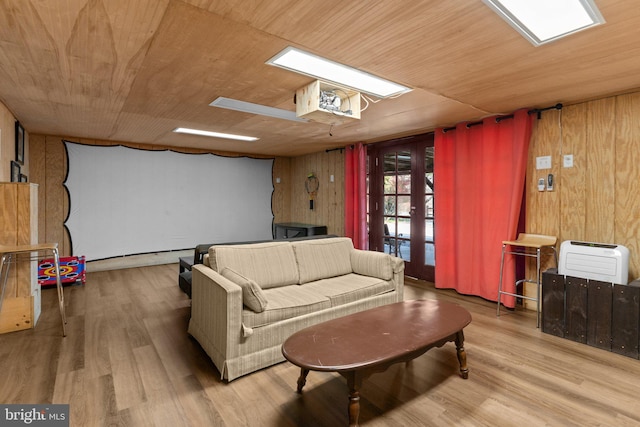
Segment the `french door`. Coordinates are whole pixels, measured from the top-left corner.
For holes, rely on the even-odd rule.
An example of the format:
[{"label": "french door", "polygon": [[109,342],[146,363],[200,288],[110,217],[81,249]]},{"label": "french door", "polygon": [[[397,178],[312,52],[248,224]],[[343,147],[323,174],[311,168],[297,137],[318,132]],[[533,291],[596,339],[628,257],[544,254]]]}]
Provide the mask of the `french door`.
[{"label": "french door", "polygon": [[383,251],[402,258],[405,262],[405,273],[410,276],[426,280],[433,281],[435,264],[434,247],[434,224],[433,133],[373,144],[368,150],[369,201],[368,205],[369,235],[369,246],[371,250]]}]

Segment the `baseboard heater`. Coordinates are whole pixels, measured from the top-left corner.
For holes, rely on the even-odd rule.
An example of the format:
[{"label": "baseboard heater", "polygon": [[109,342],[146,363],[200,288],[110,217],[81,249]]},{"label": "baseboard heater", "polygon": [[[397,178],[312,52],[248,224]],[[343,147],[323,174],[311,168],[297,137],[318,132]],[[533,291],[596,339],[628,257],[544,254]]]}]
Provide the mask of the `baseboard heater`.
[{"label": "baseboard heater", "polygon": [[628,285],[628,275],[629,249],[622,245],[574,241],[563,241],[560,248],[558,274],[563,275],[624,285]]}]

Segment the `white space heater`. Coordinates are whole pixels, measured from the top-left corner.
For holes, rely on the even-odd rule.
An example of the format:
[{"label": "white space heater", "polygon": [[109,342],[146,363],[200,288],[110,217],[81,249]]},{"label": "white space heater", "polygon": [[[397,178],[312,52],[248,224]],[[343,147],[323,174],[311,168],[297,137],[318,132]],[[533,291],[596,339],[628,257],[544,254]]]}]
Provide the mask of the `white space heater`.
[{"label": "white space heater", "polygon": [[558,273],[563,275],[605,282],[626,285],[628,284],[628,273],[629,251],[626,247],[621,245],[574,241],[563,241],[561,245],[560,250]]}]

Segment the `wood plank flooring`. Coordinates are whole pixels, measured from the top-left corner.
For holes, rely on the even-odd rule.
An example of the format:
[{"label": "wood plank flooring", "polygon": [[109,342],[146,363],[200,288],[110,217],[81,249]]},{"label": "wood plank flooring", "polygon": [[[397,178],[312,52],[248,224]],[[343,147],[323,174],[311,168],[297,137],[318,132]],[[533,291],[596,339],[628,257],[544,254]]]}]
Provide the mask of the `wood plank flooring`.
[{"label": "wood plank flooring", "polygon": [[[43,290],[43,313],[36,329],[0,335],[0,403],[70,403],[71,426],[347,426],[347,391],[344,379],[337,374],[310,372],[303,394],[295,394],[298,368],[286,362],[227,383],[220,381],[218,371],[194,339],[186,334],[191,302],[177,287],[178,264],[88,273],[86,284],[66,287],[68,335],[62,338],[54,288]],[[399,364],[369,378],[361,389],[361,426],[640,426],[640,361],[542,333],[535,325],[535,315],[521,310],[505,311],[496,319],[495,304],[448,290],[437,290],[429,283],[408,279],[404,299],[433,298],[456,302],[470,310],[474,321],[465,329],[465,344],[470,372],[468,381],[459,376],[454,344],[431,350],[408,364]]]}]

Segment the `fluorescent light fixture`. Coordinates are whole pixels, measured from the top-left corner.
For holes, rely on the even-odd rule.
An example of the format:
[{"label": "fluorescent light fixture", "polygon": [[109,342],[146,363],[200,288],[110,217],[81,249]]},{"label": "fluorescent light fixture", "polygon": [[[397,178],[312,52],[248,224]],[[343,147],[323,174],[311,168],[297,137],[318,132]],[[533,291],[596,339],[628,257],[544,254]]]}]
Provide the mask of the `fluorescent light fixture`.
[{"label": "fluorescent light fixture", "polygon": [[605,22],[593,0],[483,0],[493,10],[532,43],[536,46],[547,43]]},{"label": "fluorescent light fixture", "polygon": [[219,138],[231,139],[245,141],[255,141],[260,138],[254,137],[223,133],[201,130],[196,129],[184,128],[179,127],[173,130],[173,132],[180,133],[197,135],[204,136]]},{"label": "fluorescent light fixture", "polygon": [[268,61],[267,64],[272,65],[309,76],[324,81],[340,85],[381,98],[386,98],[411,91],[411,88],[389,81],[359,70],[318,56],[293,47],[289,46]]},{"label": "fluorescent light fixture", "polygon": [[223,97],[219,97],[209,104],[211,106],[249,113],[283,119],[300,122],[307,122],[308,120],[296,116],[296,112],[263,105],[227,98]]}]

